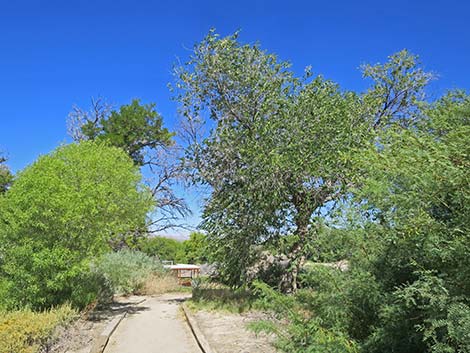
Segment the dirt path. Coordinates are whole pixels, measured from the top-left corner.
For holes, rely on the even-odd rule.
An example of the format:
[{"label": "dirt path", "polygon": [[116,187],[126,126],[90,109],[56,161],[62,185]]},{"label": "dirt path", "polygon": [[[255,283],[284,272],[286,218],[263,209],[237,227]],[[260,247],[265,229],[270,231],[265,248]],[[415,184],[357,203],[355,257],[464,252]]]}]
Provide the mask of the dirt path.
[{"label": "dirt path", "polygon": [[241,314],[237,314],[199,310],[201,311],[192,312],[201,330],[211,347],[216,349],[218,353],[276,353],[275,348],[271,345],[274,341],[274,336],[263,334],[258,335],[247,329],[247,324],[251,322],[266,319],[262,313],[254,312],[249,312]]},{"label": "dirt path", "polygon": [[148,353],[152,352],[171,353],[199,353],[201,352],[184,319],[179,307],[181,302],[191,294],[166,294],[161,296],[153,298],[148,298],[145,302],[138,306],[138,309],[128,315],[119,325],[111,337],[104,353]]}]

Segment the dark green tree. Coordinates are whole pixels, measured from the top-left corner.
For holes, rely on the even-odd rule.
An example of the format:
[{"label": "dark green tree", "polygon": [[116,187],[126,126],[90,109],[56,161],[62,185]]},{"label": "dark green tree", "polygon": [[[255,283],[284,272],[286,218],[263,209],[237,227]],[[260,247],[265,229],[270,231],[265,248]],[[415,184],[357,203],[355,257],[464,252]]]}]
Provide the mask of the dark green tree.
[{"label": "dark green tree", "polygon": [[145,175],[150,175],[146,182],[152,190],[156,207],[147,229],[150,232],[158,232],[178,225],[180,218],[190,212],[183,198],[174,192],[174,185],[182,181],[184,177],[184,171],[179,161],[179,147],[175,145],[172,132],[163,126],[163,120],[161,116],[155,109],[155,104],[142,104],[138,99],[134,99],[130,104],[114,109],[102,99],[92,100],[92,107],[88,112],[76,106],[69,115],[69,133],[76,141],[89,140],[105,141],[111,145],[123,149],[132,159],[135,165],[140,167]]},{"label": "dark green tree", "polygon": [[78,108],[73,111],[72,116],[80,122],[74,133],[75,138],[87,140],[104,140],[112,145],[123,149],[133,160],[135,164],[141,166],[152,162],[146,155],[151,151],[163,147],[170,147],[174,143],[172,137],[175,135],[163,127],[163,122],[162,118],[155,109],[155,104],[141,104],[139,100],[135,99],[128,105],[123,105],[117,110],[112,109],[100,100],[92,101],[92,113],[85,113]]}]

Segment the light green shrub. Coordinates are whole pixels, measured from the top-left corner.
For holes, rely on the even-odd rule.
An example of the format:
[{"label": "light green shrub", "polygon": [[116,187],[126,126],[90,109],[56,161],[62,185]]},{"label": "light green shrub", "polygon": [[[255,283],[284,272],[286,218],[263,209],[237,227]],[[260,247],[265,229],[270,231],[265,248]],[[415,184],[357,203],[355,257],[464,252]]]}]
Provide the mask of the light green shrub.
[{"label": "light green shrub", "polygon": [[139,293],[143,288],[146,282],[152,275],[156,274],[163,273],[163,268],[160,262],[142,252],[125,249],[117,252],[114,252],[103,255],[99,261],[94,266],[94,271],[98,274],[103,276],[107,281],[115,294],[124,294]]},{"label": "light green shrub", "polygon": [[103,143],[83,142],[60,147],[48,155],[43,156],[20,173],[11,187],[0,199],[0,275],[3,279],[0,290],[0,305],[12,308],[28,306],[34,309],[42,309],[68,302],[81,308],[97,298],[99,287],[90,271],[90,260],[108,251],[130,232],[144,225],[146,215],[151,207],[150,198],[140,183],[141,175],[125,152],[115,147],[110,147]]}]

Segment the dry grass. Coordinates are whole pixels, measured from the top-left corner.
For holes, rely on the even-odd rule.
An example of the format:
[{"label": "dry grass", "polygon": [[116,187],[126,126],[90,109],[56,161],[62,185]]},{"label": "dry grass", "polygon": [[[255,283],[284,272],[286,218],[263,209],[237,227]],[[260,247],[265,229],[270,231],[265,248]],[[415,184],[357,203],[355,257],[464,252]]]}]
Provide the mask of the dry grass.
[{"label": "dry grass", "polygon": [[152,275],[147,279],[142,287],[139,292],[139,294],[146,295],[154,295],[178,291],[182,289],[178,282],[176,278],[170,274],[160,274],[158,275]]}]

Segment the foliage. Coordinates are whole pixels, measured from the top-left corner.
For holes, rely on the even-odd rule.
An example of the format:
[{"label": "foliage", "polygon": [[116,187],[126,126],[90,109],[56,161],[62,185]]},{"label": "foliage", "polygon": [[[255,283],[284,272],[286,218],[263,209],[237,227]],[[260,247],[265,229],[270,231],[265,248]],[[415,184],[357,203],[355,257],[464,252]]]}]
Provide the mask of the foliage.
[{"label": "foliage", "polygon": [[[373,80],[371,88],[361,95],[343,91],[335,84],[322,78],[295,78],[287,63],[260,49],[259,45],[241,45],[237,34],[222,39],[212,31],[194,50],[191,61],[177,71],[180,104],[193,138],[203,124],[214,127],[202,138],[195,138],[187,151],[187,162],[195,169],[198,180],[211,186],[212,193],[204,210],[203,227],[207,232],[211,255],[218,265],[222,280],[234,287],[246,282],[247,269],[259,259],[260,249],[267,245],[287,253],[292,262],[284,272],[291,275],[292,289],[296,288],[296,274],[306,255],[323,262],[349,258],[351,268],[344,273],[322,267],[310,269],[301,279],[303,288],[293,296],[283,296],[263,285],[258,285],[260,292],[286,325],[266,325],[279,335],[281,348],[289,352],[321,351],[406,352],[465,352],[468,346],[467,324],[470,292],[469,233],[469,137],[470,98],[462,92],[453,92],[433,103],[425,102],[424,87],[434,77],[422,69],[417,57],[404,50],[391,56],[386,63],[363,67],[364,76]],[[330,212],[338,201],[347,208],[337,214]],[[336,227],[326,228],[322,220],[333,222]]]},{"label": "foliage", "polygon": [[60,147],[49,155],[43,156],[19,174],[14,184],[5,195],[0,208],[1,268],[3,300],[9,306],[30,306],[34,308],[45,308],[68,301],[78,306],[82,306],[95,299],[97,294],[96,279],[90,272],[89,265],[90,259],[100,255],[121,244],[130,233],[145,225],[145,217],[150,208],[150,198],[140,183],[140,175],[127,155],[119,149],[94,142],[84,142]]},{"label": "foliage", "polygon": [[0,156],[0,194],[6,192],[6,191],[10,185],[13,180],[13,176],[9,169],[8,168],[5,163],[7,158]]},{"label": "foliage", "polygon": [[80,119],[77,139],[96,140],[102,140],[107,141],[110,145],[122,148],[132,159],[136,165],[141,165],[145,163],[145,153],[147,149],[154,149],[171,145],[173,134],[163,127],[163,123],[162,118],[155,109],[155,104],[149,104],[145,105],[141,104],[139,100],[135,99],[128,105],[123,105],[117,110],[113,110],[105,106],[95,105],[96,110],[94,115],[87,114],[80,111],[75,110],[76,119]]},{"label": "foliage", "polygon": [[207,252],[208,242],[205,234],[198,232],[191,232],[188,240],[181,241],[161,236],[143,238],[138,241],[137,248],[141,251],[151,256],[156,256],[161,260],[172,261],[176,263],[204,263],[208,261]]},{"label": "foliage", "polygon": [[[302,278],[303,289],[293,297],[285,297],[262,284],[258,286],[265,303],[287,320],[287,325],[261,325],[257,327],[275,331],[280,338],[280,347],[288,352],[301,351],[320,351],[329,349],[322,346],[326,339],[318,333],[326,334],[334,342],[349,342],[360,351],[371,353],[389,351],[400,353],[413,352],[467,352],[469,347],[470,297],[469,229],[468,140],[469,132],[470,98],[460,92],[455,92],[422,109],[425,114],[413,129],[392,128],[380,135],[380,143],[372,144],[355,157],[357,168],[355,198],[362,217],[356,227],[348,230],[355,239],[367,233],[367,241],[352,247],[349,271],[343,272],[317,265],[310,269]],[[338,351],[347,352],[349,346],[345,343]]]},{"label": "foliage", "polygon": [[[469,338],[455,332],[455,307],[462,308],[459,325],[464,326],[467,321],[470,292],[470,263],[468,258],[470,234],[468,227],[470,218],[468,170],[469,166],[470,98],[461,92],[453,92],[425,108],[426,117],[421,120],[415,129],[392,129],[381,138],[382,143],[379,152],[374,145],[357,160],[361,173],[361,189],[357,196],[367,199],[366,205],[373,222],[379,222],[379,229],[383,239],[375,257],[369,265],[383,289],[387,299],[379,312],[381,320],[375,331],[365,345],[370,352],[380,352],[387,347],[397,352],[463,352]],[[409,338],[407,342],[402,340],[403,334]]]},{"label": "foliage", "polygon": [[[334,262],[351,259],[359,251],[364,247],[374,241],[373,234],[368,233],[358,228],[352,229],[350,224],[346,227],[331,226],[327,225],[323,219],[316,220],[315,229],[310,229],[305,245],[304,255],[309,262]],[[278,255],[286,254],[298,240],[296,236],[292,234],[283,236],[271,243],[267,243],[262,247],[274,255]]]},{"label": "foliage", "polygon": [[97,263],[93,267],[94,271],[101,275],[109,284],[115,294],[127,295],[139,293],[143,288],[147,280],[153,275],[163,273],[163,268],[160,262],[144,253],[127,249],[124,249],[117,252],[111,252],[103,255]]},{"label": "foliage", "polygon": [[[178,71],[179,79],[177,86],[181,92],[179,99],[182,105],[182,111],[189,123],[200,122],[206,112],[216,125],[211,134],[201,144],[197,140],[188,148],[188,157],[196,168],[200,179],[212,187],[213,192],[204,213],[204,226],[215,248],[214,255],[221,266],[220,271],[232,285],[242,283],[245,268],[252,262],[251,247],[263,240],[276,237],[282,232],[296,232],[299,236],[299,244],[295,244],[293,251],[296,258],[305,236],[311,215],[320,208],[338,191],[339,181],[340,160],[327,154],[333,151],[336,157],[338,150],[353,142],[348,137],[352,135],[344,131],[347,141],[340,137],[342,133],[336,125],[341,122],[346,126],[357,125],[353,112],[359,108],[358,100],[354,95],[341,93],[335,84],[319,77],[307,83],[308,72],[303,80],[295,78],[289,68],[289,64],[264,51],[257,45],[243,45],[238,42],[238,34],[221,39],[212,31],[195,49],[190,62]],[[336,163],[336,167],[318,169],[320,163],[302,163],[309,153],[319,161]],[[232,256],[239,263],[226,264],[228,252],[240,251],[240,256]],[[320,148],[327,141],[331,148]],[[303,134],[317,137],[306,139]],[[332,132],[336,138],[330,139]],[[327,177],[323,172],[331,172]]]},{"label": "foliage", "polygon": [[186,261],[186,257],[184,251],[183,243],[175,239],[163,237],[164,236],[153,236],[155,237],[150,237],[139,239],[137,246],[139,250],[150,256],[154,256],[163,261],[184,262]]},{"label": "foliage", "polygon": [[[294,296],[287,296],[273,290],[264,284],[259,282],[254,284],[261,298],[258,305],[270,310],[274,311],[280,322],[288,322],[287,325],[280,323],[276,324],[276,320],[263,321],[252,324],[251,328],[257,332],[262,331],[270,332],[276,334],[278,338],[276,345],[280,350],[287,352],[300,353],[306,352],[313,353],[328,352],[335,353],[358,352],[358,343],[351,339],[341,330],[342,318],[335,315],[341,312],[336,303],[332,306],[328,302],[329,306],[325,310],[333,310],[333,317],[329,317],[330,322],[326,326],[320,317],[315,316],[305,304],[309,302],[305,297],[314,297],[314,293],[300,291]],[[341,300],[345,297],[341,295],[337,300],[342,304]]]},{"label": "foliage", "polygon": [[[319,76],[312,78],[308,68],[304,77],[296,78],[290,68],[290,64],[261,49],[259,45],[244,45],[238,42],[238,33],[223,39],[212,31],[203,41],[195,46],[191,60],[185,65],[177,69],[177,98],[193,139],[187,150],[187,160],[196,172],[197,180],[210,185],[212,193],[203,213],[203,227],[207,232],[215,262],[219,264],[219,272],[230,285],[240,285],[245,280],[246,270],[257,257],[252,248],[287,235],[294,235],[297,240],[287,252],[291,263],[288,280],[293,290],[297,288],[297,274],[305,258],[309,235],[314,234],[317,216],[329,213],[337,201],[347,196],[344,188],[352,183],[349,172],[353,167],[350,158],[339,158],[354,149],[359,149],[372,140],[378,131],[388,128],[391,122],[406,119],[408,112],[418,110],[409,106],[416,101],[430,77],[417,67],[416,58],[405,51],[392,56],[387,64],[366,68],[365,75],[374,79],[375,83],[367,94],[361,96],[352,92],[344,91],[336,84]],[[208,135],[197,137],[201,125],[213,126]]]},{"label": "foliage", "polygon": [[377,130],[382,126],[398,125],[404,128],[408,128],[414,126],[420,119],[420,113],[419,104],[425,100],[425,94],[423,88],[434,78],[433,74],[425,71],[420,65],[419,58],[405,50],[403,50],[390,56],[388,61],[384,64],[368,65],[362,65],[363,77],[372,79],[373,85],[363,97],[363,101],[366,105],[369,112],[373,117],[372,127]]},{"label": "foliage", "polygon": [[155,233],[176,226],[178,218],[187,215],[190,211],[183,197],[177,194],[174,189],[175,184],[182,182],[185,172],[179,160],[179,149],[173,138],[174,134],[163,127],[163,121],[161,116],[155,109],[155,104],[142,104],[139,100],[135,99],[129,104],[116,109],[101,99],[93,100],[90,112],[77,107],[69,114],[69,132],[75,141],[91,140],[102,141],[124,150],[149,178],[145,181],[151,190],[155,206],[154,213],[150,218],[149,228],[145,229],[147,233]]},{"label": "foliage", "polygon": [[208,244],[207,238],[205,234],[200,232],[191,232],[188,240],[183,241],[183,247],[184,251],[185,261],[192,264],[200,264],[208,262],[208,256],[207,252]]},{"label": "foliage", "polygon": [[310,258],[320,262],[332,262],[344,260],[352,258],[355,253],[359,250],[361,246],[367,246],[367,243],[364,238],[364,234],[361,232],[353,232],[349,229],[323,226],[317,230],[316,236],[313,240],[311,246]]},{"label": "foliage", "polygon": [[52,337],[55,329],[59,326],[64,325],[68,323],[77,316],[76,311],[72,309],[69,305],[64,305],[59,307],[42,312],[34,312],[27,309],[23,309],[19,311],[0,312],[0,353],[35,353],[45,346]]}]

